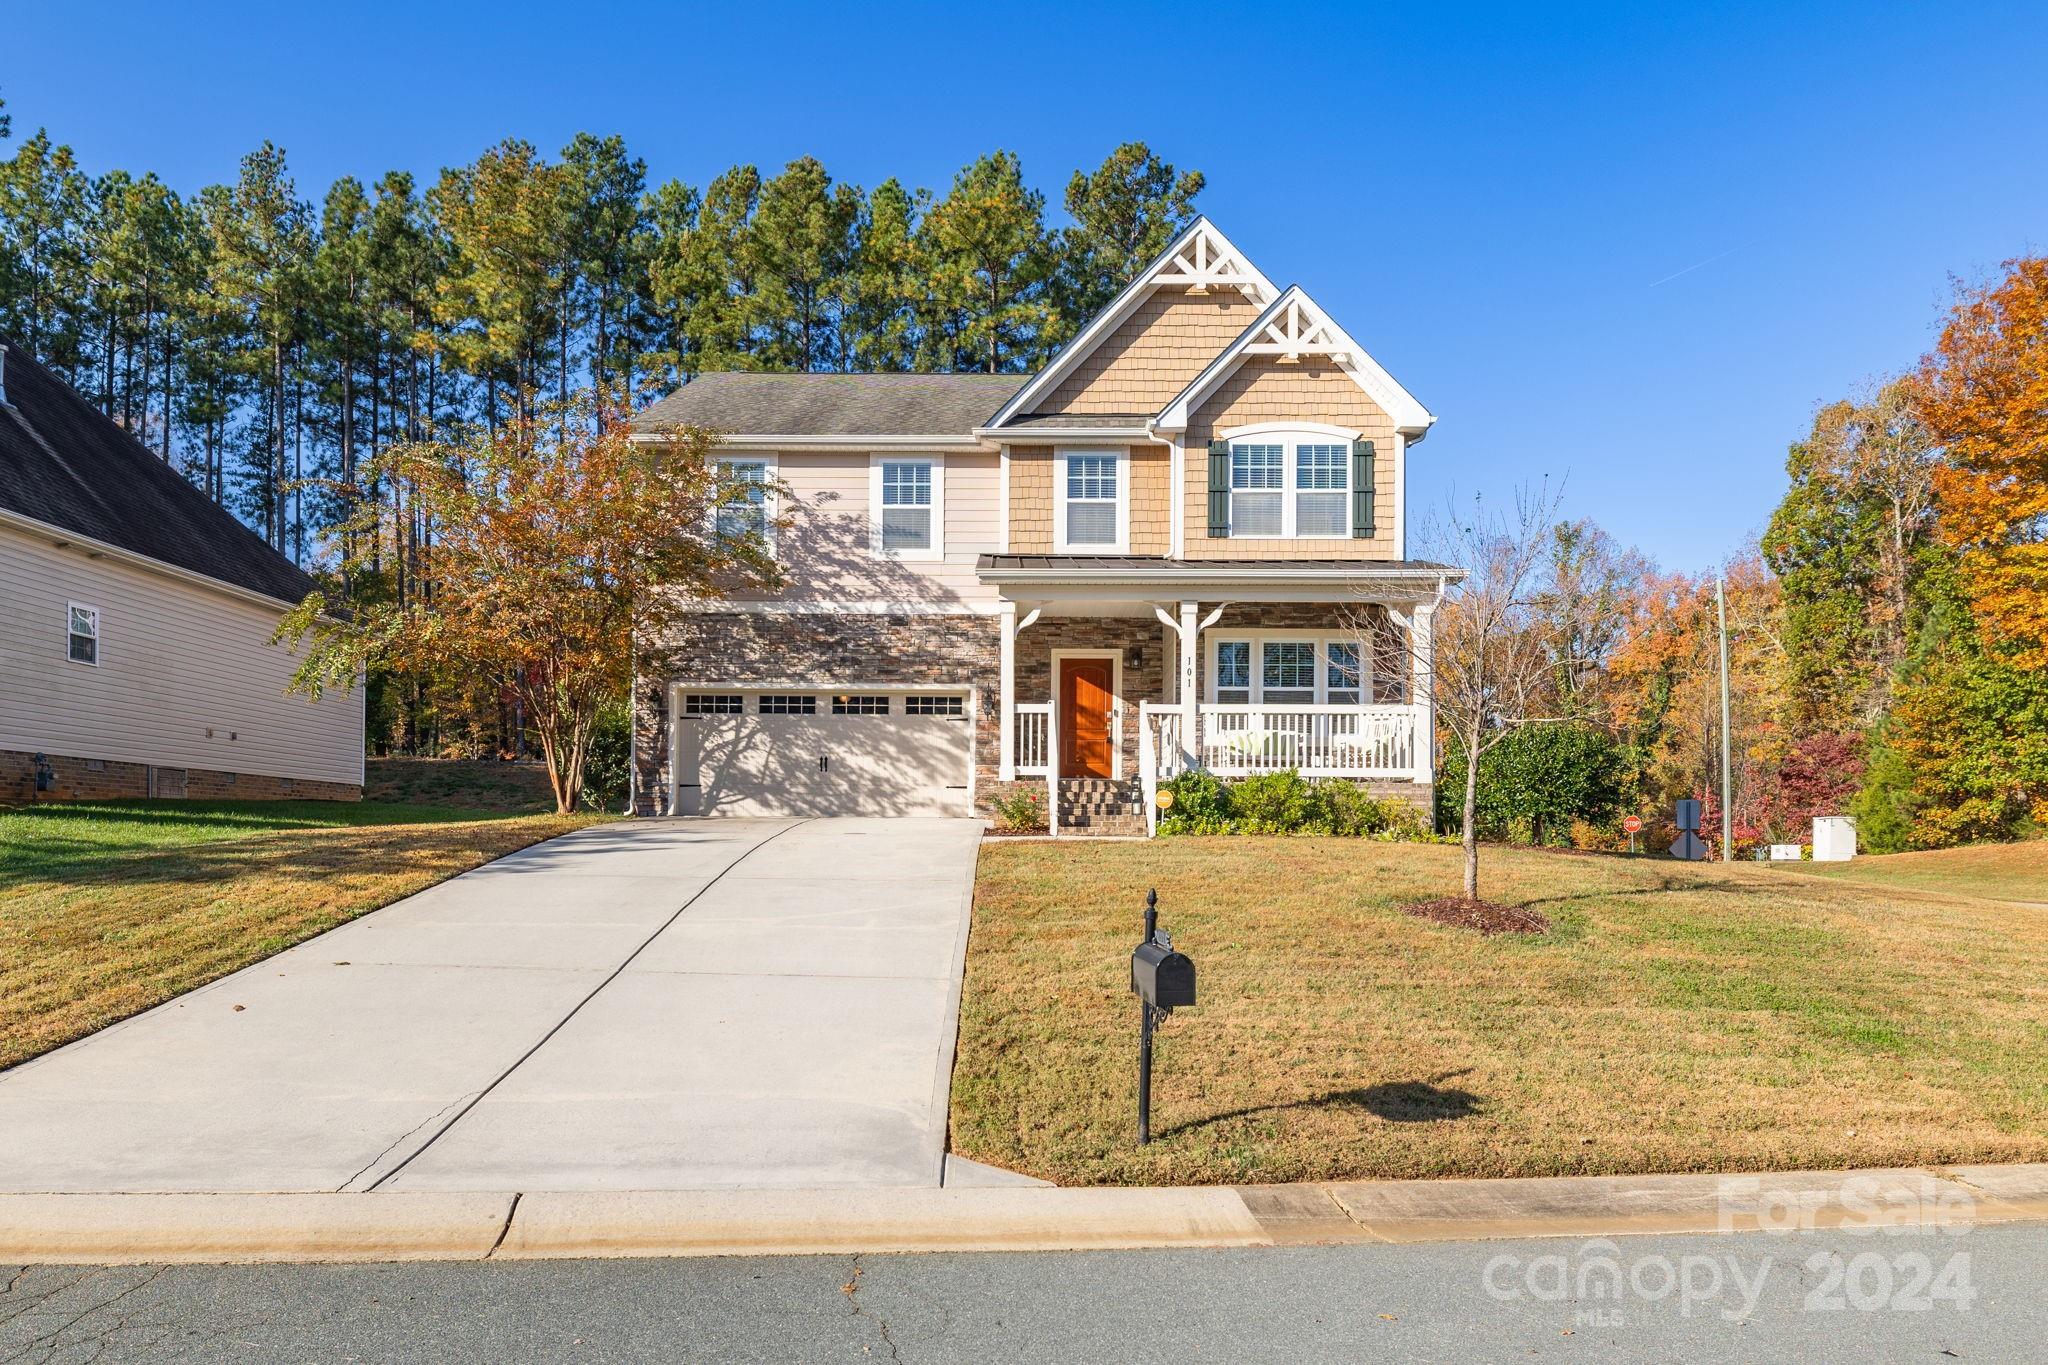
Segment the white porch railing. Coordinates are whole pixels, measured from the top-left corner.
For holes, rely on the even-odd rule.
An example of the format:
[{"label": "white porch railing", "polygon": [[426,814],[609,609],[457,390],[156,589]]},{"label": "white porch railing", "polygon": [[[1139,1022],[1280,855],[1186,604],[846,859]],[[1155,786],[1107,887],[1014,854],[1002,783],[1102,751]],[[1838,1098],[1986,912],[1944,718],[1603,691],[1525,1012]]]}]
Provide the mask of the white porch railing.
[{"label": "white porch railing", "polygon": [[1016,708],[1014,767],[1018,777],[1044,775],[1048,770],[1051,751],[1051,717],[1052,707],[1050,703],[1019,703]]},{"label": "white porch railing", "polygon": [[1221,777],[1242,776],[1293,769],[1308,777],[1412,779],[1417,769],[1416,746],[1421,731],[1420,708],[1410,705],[1335,706],[1205,704],[1200,707],[1197,765]]}]

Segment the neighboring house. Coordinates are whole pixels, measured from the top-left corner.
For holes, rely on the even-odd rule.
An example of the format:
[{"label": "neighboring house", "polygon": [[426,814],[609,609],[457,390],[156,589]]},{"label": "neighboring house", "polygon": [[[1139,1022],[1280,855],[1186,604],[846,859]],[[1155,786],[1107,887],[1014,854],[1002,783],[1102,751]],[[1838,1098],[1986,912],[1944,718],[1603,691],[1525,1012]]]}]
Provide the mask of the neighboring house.
[{"label": "neighboring house", "polygon": [[[307,576],[20,349],[0,347],[0,801],[151,797],[360,799],[363,778],[364,702],[360,688],[330,693],[317,702],[283,694],[295,661],[270,639],[282,615],[314,586]],[[38,794],[35,755],[44,755],[51,782]]]},{"label": "neighboring house", "polygon": [[645,433],[692,425],[722,432],[718,460],[765,487],[760,512],[788,581],[779,595],[706,603],[667,638],[641,642],[636,693],[636,794],[642,812],[808,814],[967,813],[1022,785],[1057,790],[1060,829],[1138,833],[1155,782],[1193,764],[1225,776],[1283,769],[1362,782],[1428,809],[1434,775],[1428,666],[1432,611],[1457,569],[1409,559],[1404,466],[1435,419],[1298,287],[1278,288],[1204,219],[1190,227],[1037,375],[704,374],[646,410],[635,423]]}]

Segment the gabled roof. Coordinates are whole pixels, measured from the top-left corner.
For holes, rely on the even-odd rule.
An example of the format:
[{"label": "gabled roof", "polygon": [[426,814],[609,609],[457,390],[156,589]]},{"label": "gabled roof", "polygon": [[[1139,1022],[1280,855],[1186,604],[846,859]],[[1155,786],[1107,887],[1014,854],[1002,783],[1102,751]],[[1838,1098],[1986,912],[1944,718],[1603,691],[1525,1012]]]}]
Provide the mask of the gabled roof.
[{"label": "gabled roof", "polygon": [[1396,429],[1417,439],[1437,420],[1297,285],[1291,285],[1160,412],[1156,425],[1166,430],[1186,430],[1191,412],[1249,355],[1271,355],[1294,360],[1311,354],[1331,358],[1391,417]]},{"label": "gabled roof", "polygon": [[315,586],[311,578],[211,500],[19,347],[8,345],[3,359],[5,403],[0,405],[0,510],[264,597],[296,604]]},{"label": "gabled roof", "polygon": [[700,375],[638,414],[633,421],[635,431],[652,432],[683,426],[762,436],[940,436],[964,439],[1027,381],[1024,375],[956,374],[862,374],[713,372]]},{"label": "gabled roof", "polygon": [[1211,288],[1226,287],[1243,289],[1255,304],[1269,302],[1280,291],[1205,217],[1198,217],[1145,268],[986,423],[988,427],[1000,427],[1027,413],[1152,294],[1161,287]]}]

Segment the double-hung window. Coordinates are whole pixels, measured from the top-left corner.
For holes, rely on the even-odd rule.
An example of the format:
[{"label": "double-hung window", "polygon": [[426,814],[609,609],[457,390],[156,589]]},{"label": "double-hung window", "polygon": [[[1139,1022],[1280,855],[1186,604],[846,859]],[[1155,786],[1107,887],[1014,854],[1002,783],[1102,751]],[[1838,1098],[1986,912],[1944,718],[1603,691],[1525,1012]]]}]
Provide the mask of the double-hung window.
[{"label": "double-hung window", "polygon": [[1229,442],[1230,536],[1242,538],[1348,538],[1352,528],[1351,489],[1352,448],[1340,433],[1274,431],[1244,436]]},{"label": "double-hung window", "polygon": [[762,460],[720,459],[717,466],[719,481],[719,502],[716,515],[716,531],[721,539],[738,539],[748,536],[766,539],[768,535],[768,496],[769,465]]},{"label": "double-hung window", "polygon": [[1285,535],[1284,446],[1276,443],[1240,443],[1231,446],[1231,534],[1240,537],[1277,537]]},{"label": "double-hung window", "polygon": [[874,527],[874,549],[879,553],[902,558],[938,558],[942,552],[942,511],[943,467],[937,460],[876,457],[873,464],[871,521]]},{"label": "double-hung window", "polygon": [[1125,543],[1126,529],[1122,460],[1116,451],[1065,451],[1059,455],[1057,501],[1057,548],[1061,551],[1120,551]]},{"label": "double-hung window", "polygon": [[1316,643],[1311,640],[1268,640],[1261,643],[1261,701],[1272,704],[1313,704],[1316,700]]},{"label": "double-hung window", "polygon": [[99,624],[99,613],[96,608],[68,603],[67,617],[68,623],[67,656],[71,661],[94,666],[98,664]]},{"label": "double-hung window", "polygon": [[1210,695],[1215,704],[1354,706],[1373,699],[1366,694],[1376,686],[1359,640],[1355,637],[1315,636],[1302,631],[1242,638],[1217,638],[1212,645]]}]

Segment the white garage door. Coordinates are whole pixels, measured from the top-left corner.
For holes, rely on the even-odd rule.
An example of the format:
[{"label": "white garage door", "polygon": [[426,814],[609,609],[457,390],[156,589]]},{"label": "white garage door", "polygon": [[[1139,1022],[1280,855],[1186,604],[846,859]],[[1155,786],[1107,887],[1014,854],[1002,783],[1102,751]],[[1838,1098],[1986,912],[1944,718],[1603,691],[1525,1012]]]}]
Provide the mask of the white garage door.
[{"label": "white garage door", "polygon": [[968,815],[972,757],[971,728],[965,694],[691,692],[679,697],[677,720],[677,812],[710,815]]}]

